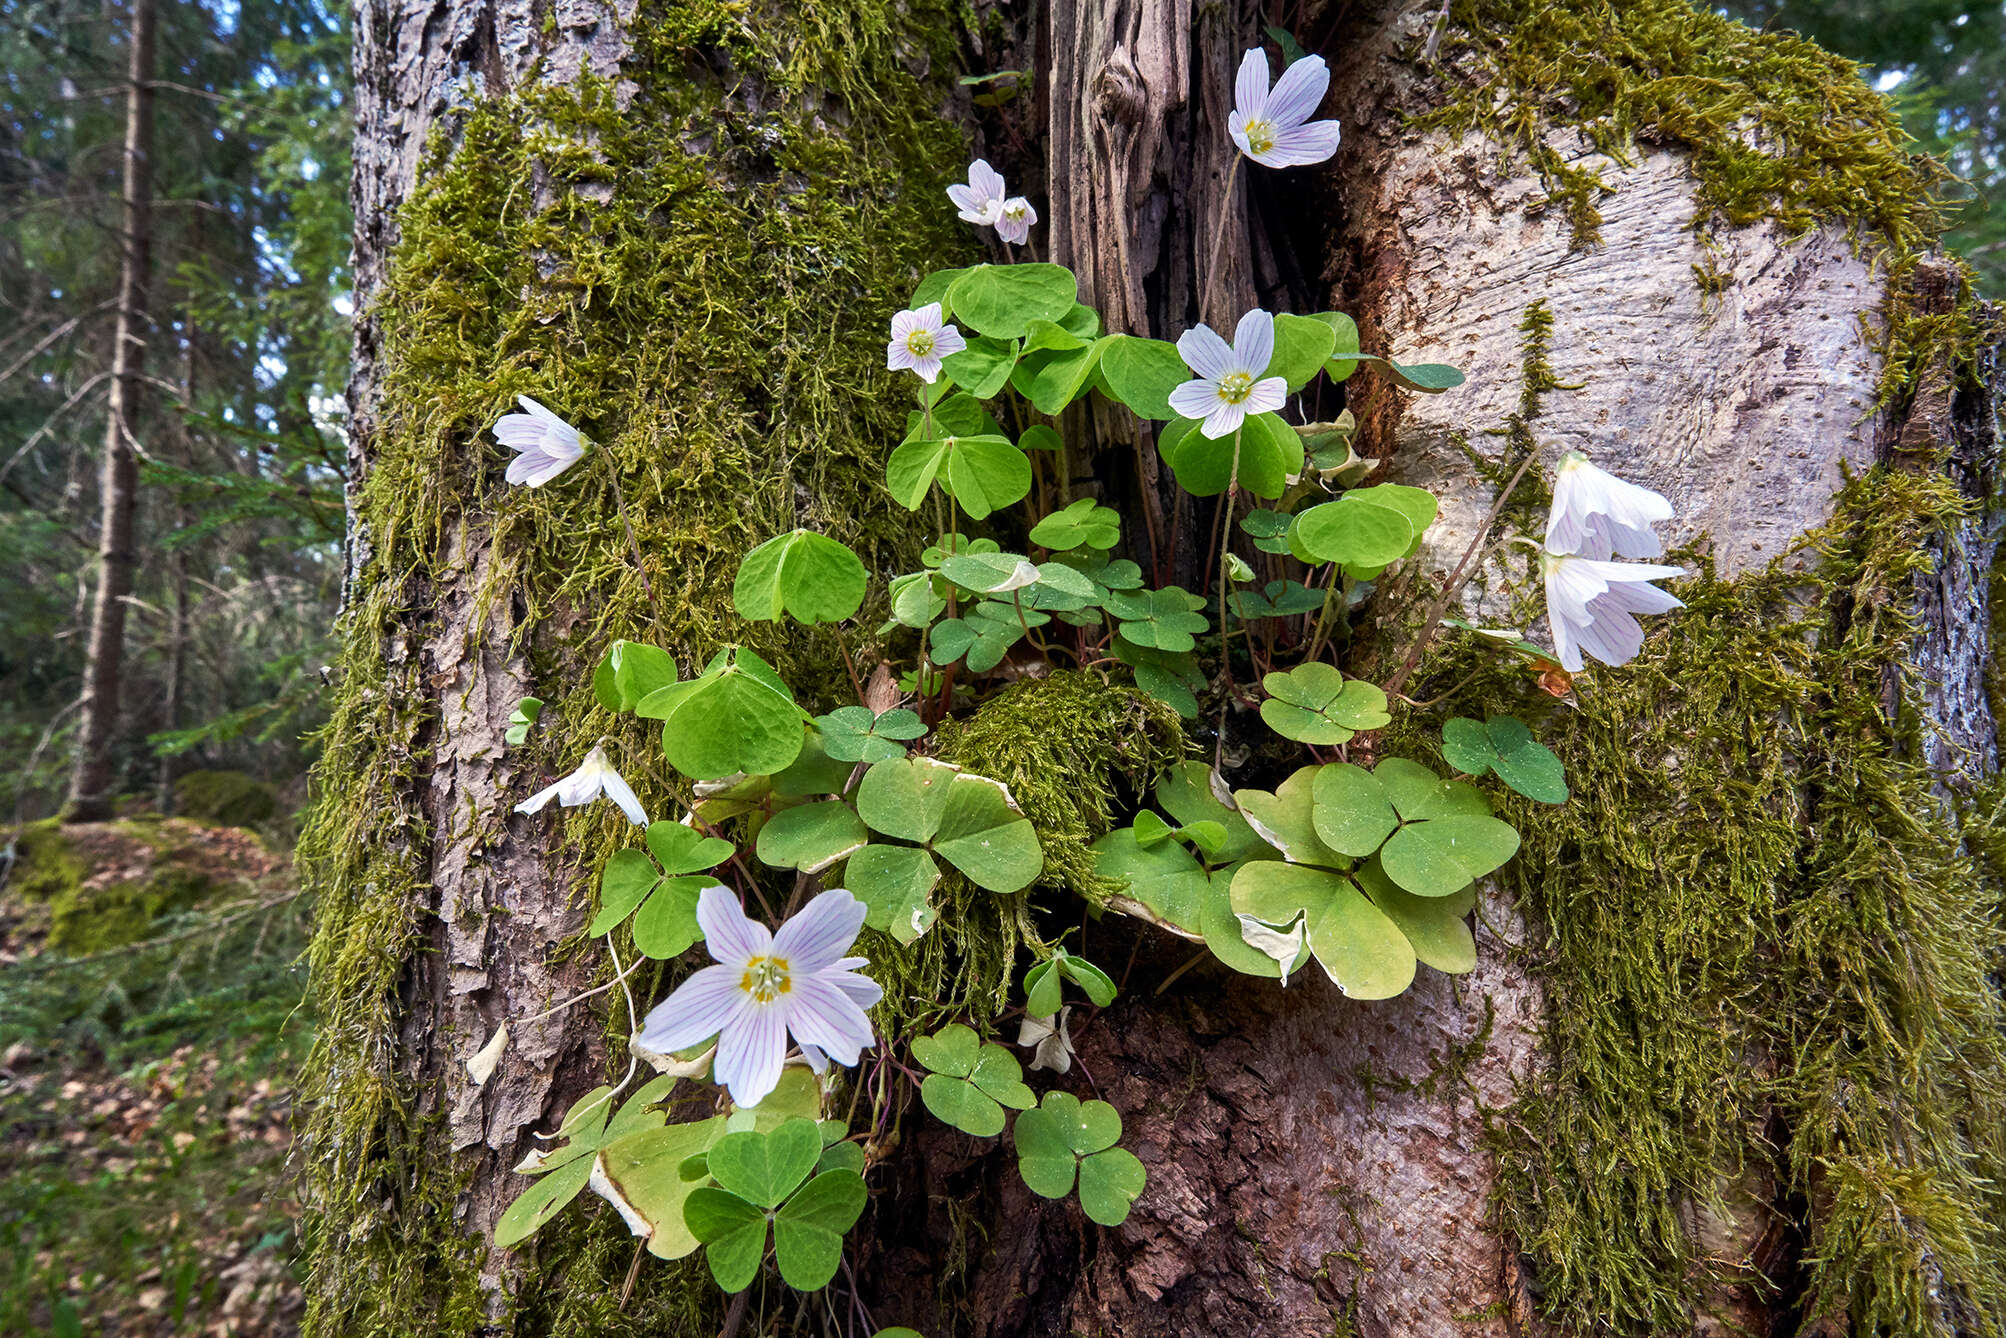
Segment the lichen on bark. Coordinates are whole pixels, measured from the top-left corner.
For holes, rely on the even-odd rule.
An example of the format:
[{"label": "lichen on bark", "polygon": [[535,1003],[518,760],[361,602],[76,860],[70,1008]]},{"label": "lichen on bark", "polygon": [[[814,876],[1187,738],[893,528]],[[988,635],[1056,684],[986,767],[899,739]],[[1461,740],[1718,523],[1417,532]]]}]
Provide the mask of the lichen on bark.
[{"label": "lichen on bark", "polygon": [[[644,4],[628,24],[629,56],[618,78],[528,85],[470,106],[434,144],[398,220],[401,238],[370,312],[384,351],[356,518],[365,547],[299,864],[320,916],[309,962],[321,1026],[303,1079],[302,1190],[307,1216],[308,1332],[345,1335],[510,1328],[516,1306],[539,1332],[630,1333],[688,1305],[672,1284],[641,1306],[611,1307],[632,1250],[603,1223],[552,1234],[532,1297],[498,1294],[463,1193],[477,1158],[450,1146],[446,1092],[467,1018],[414,1018],[445,998],[423,983],[442,963],[441,936],[507,922],[511,906],[441,903],[435,863],[516,860],[535,870],[534,829],[510,833],[507,806],[527,778],[568,769],[597,736],[610,733],[643,794],[680,793],[643,723],[607,716],[587,688],[590,666],[614,637],[656,641],[687,665],[731,639],[771,652],[812,706],[843,676],[832,634],[795,638],[735,621],[728,597],[738,555],[778,530],[806,524],[844,538],[880,573],[905,569],[917,552],[915,525],[877,486],[882,459],[903,428],[903,409],[882,369],[882,326],[918,279],[965,244],[936,195],[962,164],[958,132],[939,118],[957,15],[945,7],[852,3],[794,5],[753,23],[730,5],[670,2]],[[531,394],[580,425],[597,444],[573,474],[536,492],[506,487],[487,428],[521,393]],[[529,746],[504,758],[453,736],[475,696],[458,653],[548,701]],[[590,901],[579,875],[632,838],[621,823],[591,812],[563,823],[568,849],[543,861],[555,906]],[[616,469],[648,571],[636,573],[609,478]]]}]

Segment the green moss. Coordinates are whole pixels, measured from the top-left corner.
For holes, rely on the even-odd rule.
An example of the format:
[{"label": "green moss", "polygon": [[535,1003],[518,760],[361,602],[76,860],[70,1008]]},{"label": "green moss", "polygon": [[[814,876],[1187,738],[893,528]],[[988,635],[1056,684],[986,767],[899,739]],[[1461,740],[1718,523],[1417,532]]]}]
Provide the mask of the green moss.
[{"label": "green moss", "polygon": [[16,838],[19,866],[12,876],[12,893],[47,921],[46,949],[73,958],[145,940],[163,917],[198,907],[220,889],[216,875],[186,859],[186,841],[169,825],[154,821],[126,821],[66,828],[53,819],[27,825]]},{"label": "green moss", "polygon": [[[367,558],[345,617],[345,650],[299,864],[320,911],[309,963],[322,1023],[301,1086],[309,1333],[355,1335],[506,1326],[475,1280],[482,1247],[456,1224],[457,1163],[428,1117],[437,1099],[412,1085],[400,993],[432,915],[429,779],[437,728],[434,636],[462,599],[473,601],[472,654],[498,623],[546,707],[516,774],[564,770],[602,733],[642,793],[678,792],[646,723],[610,717],[592,701],[586,672],[613,637],[652,640],[689,665],[733,639],[772,655],[812,706],[843,676],[832,631],[807,637],[735,621],[727,598],[739,554],[777,531],[806,524],[844,538],[880,573],[905,569],[917,548],[913,522],[885,496],[878,475],[904,413],[882,364],[882,329],[919,277],[968,244],[937,192],[964,162],[958,134],[938,113],[949,72],[959,12],[941,4],[810,3],[764,14],[756,24],[716,0],[655,0],[632,21],[627,90],[591,77],[475,106],[456,121],[457,144],[437,145],[399,219],[401,239],[374,314],[381,331],[380,408],[356,505]],[[485,431],[526,392],[578,423],[597,444],[581,467],[538,491],[503,485],[504,451]],[[538,1264],[582,1296],[618,1292],[628,1260],[619,1250],[564,1246],[561,1233]],[[589,809],[567,820],[567,859],[594,868],[627,832]],[[578,1333],[610,1331],[604,1309],[538,1300],[523,1326]],[[480,841],[504,841],[505,809],[460,815]],[[647,566],[637,574],[615,502],[615,471]]]},{"label": "green moss", "polygon": [[[1546,1313],[1576,1332],[1683,1333],[1710,1296],[1739,1281],[1778,1287],[1805,1319],[1858,1333],[1998,1335],[2006,1321],[2006,1014],[1995,976],[2006,949],[1995,796],[1974,796],[1963,828],[1949,821],[1922,758],[1913,684],[1901,668],[1912,640],[1912,578],[1929,563],[1930,542],[1967,509],[1953,487],[1939,476],[1879,469],[1844,488],[1834,522],[1803,540],[1823,560],[1814,578],[1777,567],[1729,583],[1706,572],[1680,587],[1688,610],[1656,624],[1649,652],[1619,672],[1599,671],[1578,680],[1579,710],[1548,709],[1522,672],[1455,650],[1432,665],[1417,697],[1476,673],[1443,707],[1447,715],[1512,709],[1528,716],[1567,762],[1574,801],[1554,810],[1511,799],[1506,807],[1526,839],[1503,884],[1531,924],[1527,957],[1549,1000],[1544,1036],[1549,1064],[1492,1123],[1497,1222],[1529,1258]],[[1691,1209],[1720,1214],[1744,1188],[1774,1183],[1762,1211],[1797,1217],[1806,1234],[1802,1255],[1765,1282],[1696,1240]]]},{"label": "green moss", "polygon": [[1036,887],[1064,889],[1097,906],[1117,889],[1095,874],[1089,844],[1116,825],[1119,812],[1186,752],[1181,721],[1172,708],[1132,687],[1114,684],[1093,671],[1060,671],[1005,688],[964,720],[944,721],[935,735],[939,757],[1005,783],[1038,832],[1046,862],[1034,889],[1002,897],[950,874],[935,895],[940,914],[935,929],[909,946],[872,934],[864,947],[887,994],[876,1018],[889,1035],[951,1015],[988,1016],[1007,1006],[1020,945],[1048,955],[1028,907]]},{"label": "green moss", "polygon": [[1442,51],[1445,66],[1465,76],[1462,92],[1416,119],[1423,128],[1487,134],[1511,153],[1525,155],[1548,187],[1547,206],[1564,210],[1581,245],[1596,241],[1601,221],[1597,200],[1612,189],[1596,169],[1571,162],[1547,137],[1558,126],[1576,127],[1594,149],[1623,165],[1633,161],[1639,142],[1689,149],[1698,189],[1697,229],[1769,219],[1796,235],[1833,220],[1879,236],[1905,255],[1928,247],[1943,230],[1935,189],[1947,177],[1940,165],[1907,151],[1908,140],[1889,101],[1863,83],[1857,65],[1788,33],[1762,33],[1684,0],[1457,0]]},{"label": "green moss", "polygon": [[173,788],[176,812],[189,818],[231,826],[253,828],[271,818],[277,812],[277,797],[273,787],[242,772],[197,770],[176,778]]}]

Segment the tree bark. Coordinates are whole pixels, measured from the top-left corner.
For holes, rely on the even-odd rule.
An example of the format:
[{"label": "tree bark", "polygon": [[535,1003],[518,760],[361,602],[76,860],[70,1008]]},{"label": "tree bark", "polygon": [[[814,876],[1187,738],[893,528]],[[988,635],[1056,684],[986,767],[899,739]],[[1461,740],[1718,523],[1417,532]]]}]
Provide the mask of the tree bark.
[{"label": "tree bark", "polygon": [[133,0],[130,20],[127,110],[122,179],[123,214],[121,275],[101,477],[98,579],[84,674],[77,759],[64,812],[66,822],[97,821],[110,816],[118,774],[116,746],[127,599],[137,564],[135,529],[137,462],[131,442],[144,385],[143,372],[149,334],[147,300],[151,275],[153,110],[153,76],[156,18],[154,0]]},{"label": "tree bark", "polygon": [[[1548,128],[1560,160],[1604,174],[1600,241],[1586,246],[1533,170],[1486,140],[1415,130],[1405,117],[1449,96],[1452,76],[1431,62],[1443,6],[1392,2],[1321,13],[1300,34],[1337,67],[1324,112],[1345,122],[1345,147],[1327,168],[1265,177],[1237,161],[1223,128],[1239,53],[1259,39],[1255,10],[1133,0],[1111,6],[1059,3],[1000,48],[1036,56],[1051,258],[1072,267],[1109,330],[1172,337],[1201,317],[1220,327],[1251,303],[1354,312],[1371,350],[1464,368],[1469,382],[1449,395],[1416,397],[1365,371],[1343,389],[1376,475],[1436,490],[1443,517],[1355,657],[1369,667],[1405,650],[1406,604],[1432,593],[1472,542],[1519,450],[1548,468],[1570,447],[1672,498],[1676,530],[1728,588],[1780,558],[1809,585],[1823,559],[1796,543],[1830,519],[1851,475],[1886,465],[1952,481],[1976,505],[1929,543],[1936,562],[1881,591],[1914,620],[1917,642],[1885,665],[1888,721],[1915,704],[1935,727],[1916,736],[1947,803],[1986,793],[1998,761],[1986,687],[1997,452],[1990,349],[1932,358],[1900,396],[1884,398],[1878,317],[1898,301],[1967,311],[1949,265],[1925,261],[1897,276],[1868,262],[1837,219],[1797,237],[1773,221],[1693,228],[1700,192],[1688,149],[1651,144],[1619,162],[1561,123]],[[1558,1246],[1515,1236],[1498,1136],[1567,1064],[1542,1036],[1622,983],[1572,981],[1552,969],[1554,931],[1498,884],[1478,915],[1479,968],[1465,979],[1425,972],[1400,999],[1361,1005],[1311,973],[1284,990],[1201,966],[1161,996],[1149,984],[1182,967],[1189,946],[1112,917],[1086,929],[1087,955],[1126,966],[1124,998],[1082,1032],[1081,1065],[1149,1169],[1149,1187],[1124,1226],[1106,1231],[1027,1193],[1007,1155],[934,1126],[879,1172],[856,1266],[876,1322],[991,1337],[1055,1333],[1520,1337],[1557,1328]],[[582,924],[565,856],[534,831],[494,821],[521,788],[497,738],[512,701],[538,684],[521,600],[482,602],[489,575],[511,560],[478,484],[462,484],[430,544],[426,584],[373,567],[385,419],[412,409],[384,399],[388,314],[360,322],[353,402],[351,610],[395,587],[387,623],[351,626],[351,665],[377,664],[352,692],[422,699],[391,803],[399,825],[367,829],[416,879],[401,895],[411,929],[386,949],[409,956],[387,995],[335,1016],[380,1030],[323,1043],[322,1072],[379,1074],[439,1136],[339,1163],[391,1203],[442,1187],[452,1232],[482,1238],[519,1184],[506,1169],[604,1069],[600,1019],[571,1014],[535,1025],[488,1087],[473,1091],[455,1068],[501,1017],[530,1013],[591,980],[587,965],[550,949]],[[649,44],[653,15],[628,8],[561,9],[548,29],[515,7],[410,3],[367,6],[358,21],[357,275],[364,297],[390,283],[394,207],[410,193],[428,130],[457,131],[457,108],[594,73],[626,89],[648,59],[727,69],[716,49]],[[1669,1335],[1733,1322],[1780,1332],[1823,1305],[1799,1286],[1830,1185],[1791,1179],[1786,1148],[1769,1147],[1729,1185],[1661,1185],[1694,1277],[1682,1319],[1642,1325]],[[1162,580],[1199,581],[1214,511],[1176,492],[1143,429],[1122,410],[1094,407],[1095,486],[1136,519],[1128,533]],[[360,1313],[341,1254],[371,1235],[402,1241],[414,1212],[342,1204],[324,1189],[309,1193],[320,1331],[339,1332]],[[551,1331],[548,1268],[471,1245],[480,1300],[451,1331]],[[332,958],[374,876],[323,852],[322,991],[354,989]],[[1526,574],[1493,552],[1462,604],[1489,622],[1507,617]],[[355,1156],[332,1132],[355,1089],[323,1076],[308,1156]],[[1625,1131],[1581,1130],[1585,1158],[1627,1175]],[[1948,1332],[1962,1299],[1937,1300],[1904,1332]],[[710,92],[723,116],[764,96],[756,70],[745,89]],[[566,197],[541,171],[525,188],[544,212]],[[1652,769],[1721,767],[1718,757],[1637,758]],[[586,314],[558,304],[546,356]],[[1693,1096],[1668,1087],[1652,1097],[1673,1124]],[[776,468],[791,485],[819,467],[806,457]],[[1569,704],[1597,724],[1602,699],[1582,691]],[[1639,664],[1675,679],[1660,642]],[[445,1261],[397,1295],[415,1305]],[[1798,660],[1776,674],[1824,691]],[[1750,1069],[1789,1067],[1793,1056],[1749,1056]],[[1807,755],[1800,789],[1828,784]],[[1524,878],[1565,877],[1559,858]]]}]

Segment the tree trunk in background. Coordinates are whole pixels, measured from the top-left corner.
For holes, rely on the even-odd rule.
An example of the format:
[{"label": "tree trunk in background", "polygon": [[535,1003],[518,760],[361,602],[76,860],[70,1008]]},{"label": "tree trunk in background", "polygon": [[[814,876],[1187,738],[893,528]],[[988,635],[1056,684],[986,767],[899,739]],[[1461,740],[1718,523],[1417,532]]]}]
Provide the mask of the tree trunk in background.
[{"label": "tree trunk in background", "polygon": [[137,561],[134,528],[138,465],[130,443],[144,386],[143,369],[149,334],[147,296],[151,273],[151,233],[155,0],[133,0],[129,36],[129,83],[122,183],[123,212],[121,277],[102,466],[98,580],[84,675],[77,760],[64,813],[66,821],[97,821],[110,816],[117,774],[114,744],[119,715],[126,609]]},{"label": "tree trunk in background", "polygon": [[[1720,219],[1695,145],[1668,133],[1619,162],[1553,107],[1539,108],[1536,172],[1500,82],[1498,139],[1411,122],[1483,85],[1482,53],[1513,48],[1503,4],[1387,3],[1317,9],[1296,33],[1331,59],[1345,146],[1326,169],[1238,173],[1209,321],[1226,325],[1247,305],[1353,312],[1371,350],[1464,368],[1468,385],[1418,397],[1367,370],[1344,388],[1380,477],[1435,488],[1445,504],[1412,586],[1384,593],[1355,665],[1380,676],[1405,645],[1397,596],[1426,597],[1460,555],[1525,450],[1548,468],[1569,448],[1666,493],[1710,570],[1626,678],[1592,674],[1548,721],[1592,831],[1527,812],[1518,869],[1486,894],[1473,976],[1423,975],[1396,1001],[1356,1004],[1311,972],[1284,991],[1204,966],[1153,995],[1189,947],[1111,918],[1088,929],[1084,950],[1131,982],[1081,1036],[1081,1059],[1151,1176],[1126,1225],[1106,1231],[1025,1191],[1009,1156],[916,1119],[902,1155],[876,1173],[857,1263],[877,1321],[945,1334],[1510,1336],[1572,1330],[1985,1333],[2006,1299],[1983,1290],[2002,1202],[1956,1177],[2001,1167],[1997,993],[1996,729],[1986,692],[1995,516],[1981,509],[1998,471],[1991,354],[1953,267],[1915,252],[1877,266],[1836,214],[1790,230],[1761,211]],[[623,226],[627,174],[697,165],[694,185],[785,212],[763,189],[790,169],[740,154],[745,123],[833,137],[869,161],[897,143],[829,63],[797,90],[774,55],[843,32],[843,58],[919,80],[890,98],[943,106],[939,13],[889,15],[835,4],[754,37],[699,4],[561,5],[547,21],[518,6],[378,0],[357,16],[357,349],[346,676],[303,867],[322,899],[314,968],[323,1030],[305,1093],[312,1332],[705,1332],[717,1314],[654,1306],[665,1275],[650,1263],[627,1313],[611,1304],[632,1253],[612,1215],[504,1256],[482,1242],[520,1182],[507,1170],[606,1069],[604,1014],[535,1023],[483,1090],[457,1070],[501,1017],[528,1015],[591,981],[596,962],[557,950],[588,918],[587,870],[617,834],[596,816],[558,833],[506,810],[591,740],[505,755],[499,737],[517,696],[573,692],[581,666],[646,619],[640,596],[538,581],[523,550],[624,562],[620,531],[500,490],[481,428],[543,372],[579,377],[560,413],[589,407],[646,527],[673,530],[652,567],[682,659],[713,623],[718,591],[677,582],[680,532],[738,551],[723,508],[795,515],[794,488],[856,463],[820,435],[850,429],[854,399],[633,379],[624,351],[678,338],[697,308],[625,309],[616,265],[582,279],[581,235]],[[1264,22],[1250,6],[1055,3],[1031,31],[985,26],[969,69],[1034,66],[1037,92],[981,126],[989,156],[1016,184],[1042,157],[1049,257],[1074,268],[1109,329],[1172,337],[1195,321],[1233,157],[1224,130],[1235,64]],[[535,268],[466,300],[533,313],[468,351],[406,321],[460,278],[435,238],[391,255],[430,133],[474,156],[507,144],[478,109],[511,97],[545,140],[499,203],[440,191],[425,226],[455,219],[484,245],[498,215],[549,219],[515,238]],[[1216,512],[1178,493],[1126,413],[1096,406],[1092,485],[1129,514],[1133,555],[1190,581]],[[827,306],[812,337],[867,363],[909,287],[845,278],[842,247],[785,229],[745,300]],[[1883,464],[1940,508],[1901,539],[1935,564],[1894,561],[1847,479]],[[1453,713],[1547,710],[1529,677],[1477,667],[1478,697],[1445,647],[1409,691],[1453,695]],[[1930,906],[1866,920],[1883,878],[1827,863],[1847,840],[1922,869]],[[729,265],[730,232],[674,234],[686,197],[658,197],[665,282]],[[1843,1065],[1886,1052],[1889,1068],[1953,1074],[1883,1123],[1854,1099],[1883,1076]],[[1529,573],[1507,555],[1488,560],[1463,602],[1487,622],[1519,621]],[[723,440],[753,453],[744,473],[631,492],[657,456],[707,461]],[[879,202],[942,214],[953,145]],[[1658,0],[1627,12],[1681,36],[1670,78],[1712,19]],[[587,135],[546,97],[584,72],[608,82]],[[1598,171],[1593,238],[1553,183]],[[1750,658],[1719,697],[1692,688],[1723,644]],[[645,118],[683,136],[637,167],[628,132]],[[1896,810],[1931,786],[1972,825],[1966,839],[1932,799],[1912,824]],[[1850,1280],[1817,1271],[1863,1241],[1885,1247]],[[1593,924],[1656,955],[1641,967],[1583,937]],[[1622,681],[1676,703],[1663,718],[1628,714]],[[1583,0],[1545,7],[1568,22],[1631,22]],[[1802,635],[1750,649],[1790,609],[1805,610]],[[598,451],[547,496],[597,488]],[[1688,994],[1721,1008],[1694,1021],[1659,1006]],[[1671,1051],[1717,1034],[1716,1070]],[[1857,939],[1817,936],[1849,908],[1867,925]],[[874,407],[878,453],[895,439],[896,408]],[[1943,1274],[1958,1241],[1976,1242],[1977,1268]],[[1708,721],[1732,718],[1748,739],[1705,742]],[[942,247],[911,242],[909,285]],[[1765,1031],[1770,995],[1804,1006]],[[1907,338],[1962,323],[1962,345]],[[1926,1180],[1931,1219],[1899,1196]],[[1815,554],[1792,545],[1837,518]],[[1831,76],[1792,47],[1802,79]]]}]

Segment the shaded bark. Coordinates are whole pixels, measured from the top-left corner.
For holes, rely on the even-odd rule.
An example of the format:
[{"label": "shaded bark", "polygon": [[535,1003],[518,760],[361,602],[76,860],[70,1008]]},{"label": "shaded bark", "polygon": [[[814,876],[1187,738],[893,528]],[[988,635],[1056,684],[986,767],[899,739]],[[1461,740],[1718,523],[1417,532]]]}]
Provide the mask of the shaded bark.
[{"label": "shaded bark", "polygon": [[147,339],[152,230],[153,75],[156,22],[155,0],[133,0],[129,35],[128,92],[122,180],[123,213],[121,273],[101,475],[98,575],[81,699],[78,755],[63,816],[67,822],[102,821],[110,816],[118,772],[114,746],[119,714],[126,608],[137,563],[135,531],[137,460],[131,444],[141,396]]}]

